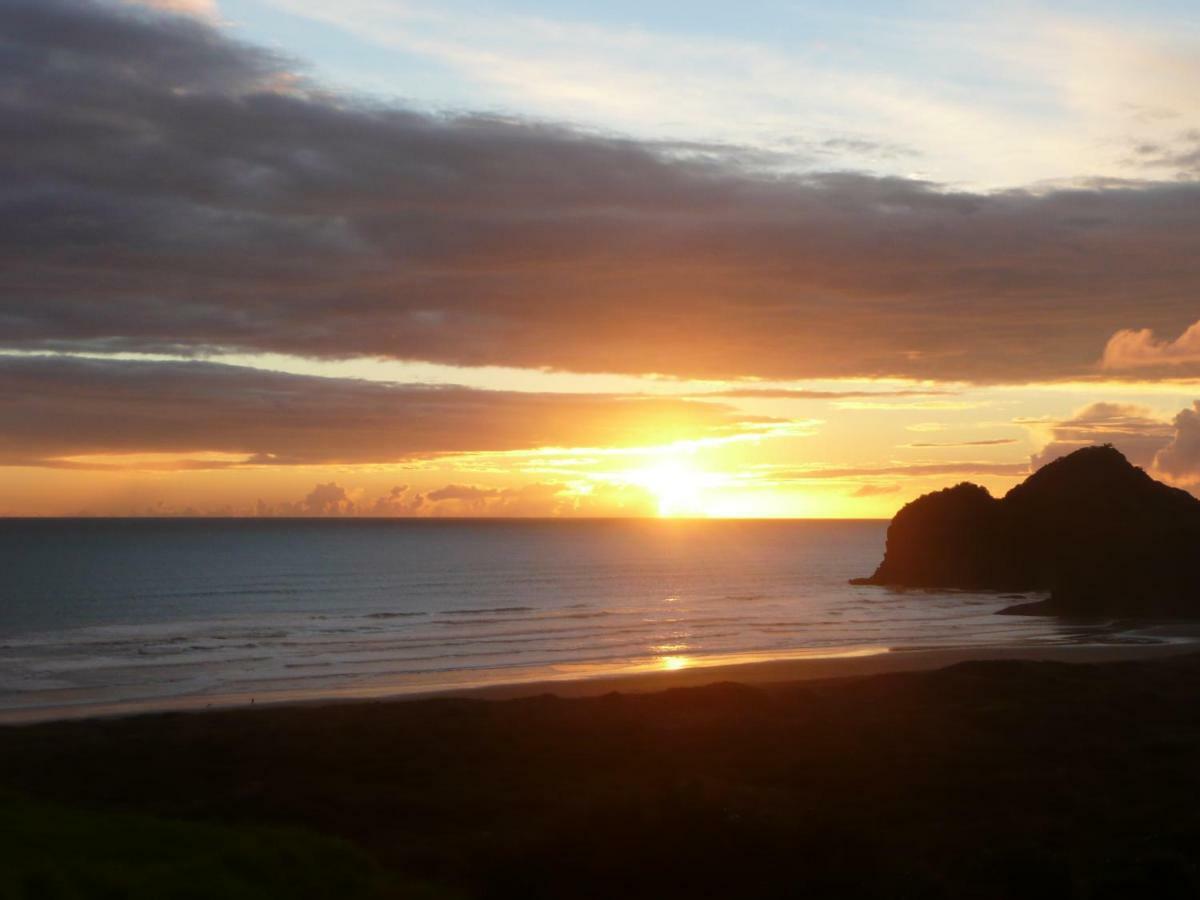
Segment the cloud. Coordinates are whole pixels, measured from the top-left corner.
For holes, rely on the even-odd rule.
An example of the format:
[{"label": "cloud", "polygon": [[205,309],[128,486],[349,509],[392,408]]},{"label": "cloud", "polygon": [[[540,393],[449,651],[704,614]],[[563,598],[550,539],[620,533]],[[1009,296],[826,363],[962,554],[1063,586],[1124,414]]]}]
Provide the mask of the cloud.
[{"label": "cloud", "polygon": [[898,492],[901,486],[897,484],[864,484],[852,492],[851,496],[856,497],[867,497],[883,495]]},{"label": "cloud", "polygon": [[1141,143],[1134,147],[1133,162],[1146,168],[1171,170],[1180,177],[1194,177],[1200,174],[1200,130],[1193,129],[1180,134],[1173,140],[1157,143]]},{"label": "cloud", "polygon": [[509,118],[432,115],[328,92],[274,52],[236,42],[205,21],[77,0],[15,0],[0,6],[0,50],[6,87],[0,102],[0,344],[17,349],[280,352],[336,359],[359,356],[588,371],[786,379],[853,375],[996,381],[1066,378],[1094,372],[1100,347],[1131,320],[1170,333],[1193,321],[1200,269],[1200,185],[1111,183],[987,194],[950,190],[923,181],[843,173],[786,175],[725,154],[680,155],[660,145]]},{"label": "cloud", "polygon": [[570,491],[565,485],[557,484],[536,483],[517,487],[496,488],[473,485],[451,484],[426,493],[426,514],[437,516],[493,516],[534,517],[563,515],[571,510]]},{"label": "cloud", "polygon": [[121,0],[127,5],[139,5],[163,12],[183,14],[211,20],[217,20],[218,12],[216,0]]},{"label": "cloud", "polygon": [[1094,403],[1078,411],[1072,418],[1059,422],[1029,422],[1035,427],[1049,429],[1051,441],[1031,459],[1032,467],[1036,468],[1084,446],[1109,443],[1117,447],[1135,464],[1144,468],[1157,478],[1195,490],[1200,484],[1200,401],[1195,401],[1192,407],[1180,410],[1170,422],[1141,406],[1112,403]]},{"label": "cloud", "polygon": [[505,488],[497,488],[474,485],[452,484],[426,493],[419,514],[431,516],[465,516],[543,518],[580,516],[590,517],[637,516],[656,515],[659,499],[642,486],[599,481],[584,485],[549,482],[540,482]]},{"label": "cloud", "polygon": [[706,393],[700,396],[735,398],[764,399],[833,400],[907,397],[921,397],[953,395],[958,392],[944,389],[905,389],[872,391],[860,390],[850,390],[840,391],[776,388],[733,388]]},{"label": "cloud", "polygon": [[392,487],[388,494],[378,497],[369,508],[369,515],[388,517],[414,515],[425,505],[425,498],[422,494],[412,492],[407,484]]},{"label": "cloud", "polygon": [[496,496],[500,493],[499,489],[485,488],[469,485],[450,484],[442,488],[430,492],[426,495],[428,499],[436,502],[441,501],[455,501],[470,504],[477,504]]},{"label": "cloud", "polygon": [[927,477],[945,476],[958,477],[983,476],[1023,476],[1029,474],[1030,469],[1027,463],[1005,463],[962,461],[945,462],[900,464],[874,466],[818,467],[770,472],[766,476],[773,481],[785,481],[817,479],[843,479],[873,476]]},{"label": "cloud", "polygon": [[1157,340],[1152,329],[1123,329],[1115,333],[1108,341],[1104,349],[1102,360],[1102,368],[1117,371],[1131,369],[1161,369],[1173,367],[1194,366],[1200,364],[1200,320],[1186,328],[1176,340]]},{"label": "cloud", "polygon": [[[988,4],[874,6],[868,15],[854,6],[806,19],[803,41],[797,45],[788,4],[759,7],[749,29],[731,4],[711,5],[680,34],[665,30],[662,18],[630,10],[619,25],[592,9],[574,8],[568,14],[491,8],[485,17],[470,0],[379,2],[375,0],[268,0],[283,9],[341,29],[360,40],[431,60],[466,82],[471,97],[505,108],[533,109],[556,120],[584,118],[602,127],[662,137],[664,130],[682,143],[745,142],[790,153],[789,165],[906,173],[918,167],[957,183],[1017,184],[1075,172],[1122,177],[1144,173],[1137,160],[1121,159],[1114,147],[1160,141],[1199,120],[1189,88],[1200,76],[1195,35],[1177,27],[1146,28],[1144,16],[1076,15],[1031,6],[996,8]],[[894,55],[938,60],[936,69],[877,64]],[[872,36],[872,53],[865,58],[856,39],[866,29]]]},{"label": "cloud", "polygon": [[1017,443],[1016,439],[1007,438],[989,439],[969,441],[947,442],[917,442],[901,445],[903,448],[914,449],[937,448],[955,448],[979,446],[992,446],[1005,445]]},{"label": "cloud", "polygon": [[[507,517],[524,518],[640,516],[655,515],[658,499],[643,487],[601,481],[584,485],[546,482],[499,488],[468,484],[450,484],[422,493],[402,484],[369,502],[355,499],[362,491],[344,488],[335,482],[319,484],[302,499],[273,504],[259,499],[254,513],[260,517],[317,516],[399,517]],[[160,502],[145,513],[153,515],[181,514],[167,509]],[[189,509],[184,514],[210,514]]]},{"label": "cloud", "polygon": [[1117,447],[1136,465],[1147,467],[1153,462],[1155,455],[1171,438],[1173,431],[1171,424],[1159,418],[1151,410],[1136,405],[1105,402],[1097,402],[1081,408],[1070,419],[1049,422],[1017,420],[1017,424],[1027,424],[1049,432],[1050,442],[1030,458],[1034,469],[1085,446],[1110,443]]},{"label": "cloud", "polygon": [[306,514],[320,516],[350,514],[355,510],[355,504],[348,496],[345,489],[335,483],[331,482],[326,484],[318,484],[313,489],[304,499],[301,504],[301,508]]},{"label": "cloud", "polygon": [[1183,409],[1176,416],[1173,422],[1175,432],[1168,443],[1154,457],[1154,469],[1183,484],[1195,485],[1200,484],[1200,401],[1194,401],[1192,408]]},{"label": "cloud", "polygon": [[725,441],[746,429],[757,435],[777,420],[747,418],[724,404],[665,397],[631,397],[597,394],[547,394],[481,390],[450,386],[408,385],[297,375],[202,362],[158,362],[43,356],[26,357],[0,356],[0,464],[104,468],[108,466],[212,468],[245,465],[389,462],[452,453],[519,450],[551,446],[629,447],[708,437]]},{"label": "cloud", "polygon": [[261,517],[330,517],[353,516],[363,512],[353,497],[357,492],[348,490],[335,482],[319,483],[302,498],[296,501],[271,504],[259,499],[255,507],[255,515]]}]

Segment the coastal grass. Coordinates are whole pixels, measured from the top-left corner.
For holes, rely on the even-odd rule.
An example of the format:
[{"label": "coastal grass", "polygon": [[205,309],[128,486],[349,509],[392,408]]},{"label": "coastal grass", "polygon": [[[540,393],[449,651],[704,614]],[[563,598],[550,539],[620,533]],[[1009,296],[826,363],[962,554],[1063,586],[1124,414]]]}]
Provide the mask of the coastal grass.
[{"label": "coastal grass", "polygon": [[[401,896],[400,884],[351,843],[293,828],[221,825],[174,820],[142,814],[77,809],[6,792],[0,803],[0,900],[91,900],[97,898],[156,900],[215,898],[246,900],[346,898],[352,900]],[[411,886],[402,896],[442,897],[443,893]]]},{"label": "coastal grass", "polygon": [[[343,879],[329,897],[373,889],[374,866],[389,872],[397,896],[569,898],[736,896],[745,897],[1079,898],[1194,897],[1200,890],[1200,655],[1120,663],[970,662],[939,670],[754,687],[729,683],[643,694],[564,699],[548,695],[504,701],[454,699],[346,703],[53,723],[0,729],[0,783],[44,803],[69,805],[85,818],[53,827],[27,824],[18,806],[4,824],[31,856],[88,866],[116,855],[135,881],[188,870],[181,829],[198,828],[210,848],[195,865],[222,879],[253,864],[279,876],[301,846],[300,880]],[[109,817],[135,816],[134,826],[111,853],[89,850],[88,829]]]}]

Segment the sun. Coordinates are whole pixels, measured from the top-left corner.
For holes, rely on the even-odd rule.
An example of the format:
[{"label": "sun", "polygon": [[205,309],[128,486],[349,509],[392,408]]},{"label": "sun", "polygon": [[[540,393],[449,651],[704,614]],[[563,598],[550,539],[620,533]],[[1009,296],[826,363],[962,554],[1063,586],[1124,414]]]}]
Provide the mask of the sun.
[{"label": "sun", "polygon": [[658,500],[658,514],[665,517],[676,516],[703,515],[703,491],[706,481],[706,475],[682,460],[669,460],[637,472],[634,480],[652,492]]}]

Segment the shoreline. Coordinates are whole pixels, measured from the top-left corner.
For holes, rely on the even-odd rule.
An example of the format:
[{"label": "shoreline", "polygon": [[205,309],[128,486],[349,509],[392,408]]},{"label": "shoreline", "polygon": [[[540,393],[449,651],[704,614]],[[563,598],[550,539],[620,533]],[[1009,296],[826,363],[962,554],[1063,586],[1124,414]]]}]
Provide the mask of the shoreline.
[{"label": "shoreline", "polygon": [[549,694],[564,698],[592,697],[613,693],[642,694],[728,682],[752,685],[862,678],[877,675],[942,669],[962,662],[998,660],[1097,663],[1161,659],[1200,651],[1198,638],[1177,637],[1144,642],[908,648],[864,647],[800,651],[788,656],[773,655],[750,659],[721,657],[694,660],[675,668],[670,665],[601,667],[591,673],[574,671],[555,676],[450,686],[404,688],[393,681],[342,688],[279,692],[252,697],[249,693],[189,695],[112,703],[21,708],[0,711],[0,728],[58,722],[120,719],[146,715],[296,707],[319,707],[415,701],[442,698],[505,700]]}]

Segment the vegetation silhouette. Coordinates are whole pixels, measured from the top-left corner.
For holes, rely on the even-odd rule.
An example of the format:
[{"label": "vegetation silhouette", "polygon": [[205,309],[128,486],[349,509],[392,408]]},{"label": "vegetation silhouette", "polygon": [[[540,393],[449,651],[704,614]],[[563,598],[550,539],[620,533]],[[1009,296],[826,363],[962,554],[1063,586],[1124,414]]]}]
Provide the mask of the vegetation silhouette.
[{"label": "vegetation silhouette", "polygon": [[[394,880],[375,896],[540,900],[709,897],[951,900],[1193,898],[1200,892],[1199,718],[1200,655],[1099,665],[976,661],[937,671],[751,687],[731,685],[571,699],[542,696],[500,702],[461,699],[289,706],[0,727],[0,788],[28,796],[0,824],[10,827],[0,848],[0,897],[226,897],[221,887],[236,880],[272,888],[286,880],[280,862],[295,854],[295,879],[311,886],[289,896],[371,897],[367,864],[355,888],[349,842]],[[40,888],[99,875],[108,892],[51,894]],[[154,885],[154,893],[121,890],[120,880]],[[133,819],[168,823],[147,837]],[[80,840],[100,842],[84,854]]]},{"label": "vegetation silhouette", "polygon": [[923,496],[901,508],[888,528],[885,557],[872,576],[851,583],[904,587],[1012,591],[1049,591],[1048,600],[1011,607],[1003,612],[1108,616],[1193,617],[1200,614],[1200,569],[1194,563],[1200,544],[1200,499],[1156,481],[1110,445],[1082,448],[1041,468],[998,500],[984,488],[968,482]]}]

